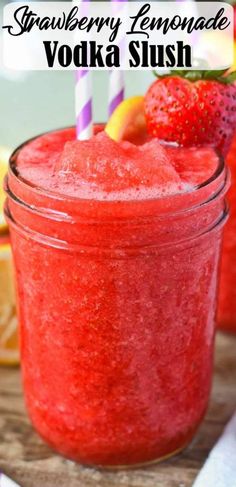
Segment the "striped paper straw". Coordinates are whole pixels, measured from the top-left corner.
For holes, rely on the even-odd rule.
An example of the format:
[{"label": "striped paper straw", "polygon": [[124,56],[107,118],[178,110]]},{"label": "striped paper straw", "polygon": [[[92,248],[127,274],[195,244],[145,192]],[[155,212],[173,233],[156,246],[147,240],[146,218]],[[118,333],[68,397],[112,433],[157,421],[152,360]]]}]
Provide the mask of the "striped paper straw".
[{"label": "striped paper straw", "polygon": [[0,472],[0,487],[20,487],[19,484],[16,483],[9,478],[7,476]]},{"label": "striped paper straw", "polygon": [[92,111],[92,87],[91,72],[88,70],[78,70],[76,73],[75,103],[76,107],[76,135],[78,140],[86,140],[90,138],[93,134]]},{"label": "striped paper straw", "polygon": [[[110,117],[113,112],[119,104],[123,101],[125,93],[125,87],[124,72],[120,70],[114,70],[110,72],[109,79],[109,95],[108,112]],[[126,5],[127,0],[116,0],[114,7],[114,13],[120,12],[124,9],[124,5]],[[124,39],[122,38],[119,43],[119,45],[121,52],[122,57],[124,46]]]},{"label": "striped paper straw", "polygon": [[[76,136],[78,140],[86,140],[90,138],[93,134],[92,111],[92,85],[91,72],[88,70],[78,70],[76,73],[75,101],[76,121]],[[82,0],[81,16],[85,16],[88,11],[88,4]]]},{"label": "striped paper straw", "polygon": [[124,100],[125,90],[124,75],[123,71],[118,70],[120,71],[114,70],[116,71],[111,71],[109,77],[109,108],[108,106],[109,117],[111,116],[113,112],[120,103]]}]

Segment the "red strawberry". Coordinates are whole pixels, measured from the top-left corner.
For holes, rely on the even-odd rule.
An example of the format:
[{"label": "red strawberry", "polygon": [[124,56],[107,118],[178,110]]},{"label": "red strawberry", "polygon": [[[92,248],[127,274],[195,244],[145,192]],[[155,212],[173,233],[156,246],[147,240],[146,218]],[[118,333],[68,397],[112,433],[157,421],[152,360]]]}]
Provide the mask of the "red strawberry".
[{"label": "red strawberry", "polygon": [[232,83],[235,79],[235,73],[230,73],[227,77],[224,71],[206,71],[204,72],[196,71],[186,72],[188,71],[160,77],[151,85],[145,97],[145,109],[148,133],[164,141],[175,142],[185,146],[208,144],[213,145],[224,154],[227,152],[236,127],[236,86]]}]

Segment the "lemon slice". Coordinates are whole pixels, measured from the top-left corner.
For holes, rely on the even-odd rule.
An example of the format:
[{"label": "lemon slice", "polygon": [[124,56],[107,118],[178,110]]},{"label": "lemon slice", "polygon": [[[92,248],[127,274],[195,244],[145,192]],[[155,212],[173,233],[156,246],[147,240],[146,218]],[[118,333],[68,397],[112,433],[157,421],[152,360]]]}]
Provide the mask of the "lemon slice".
[{"label": "lemon slice", "polygon": [[135,143],[142,143],[144,138],[146,137],[146,124],[144,108],[144,96],[136,96],[127,99],[120,103],[111,116],[105,128],[105,132],[109,135],[109,137],[116,141],[124,140],[128,140]]},{"label": "lemon slice", "polygon": [[15,365],[19,363],[18,336],[18,331],[16,314],[15,297],[13,278],[12,266],[11,249],[10,244],[0,245],[0,365]]},{"label": "lemon slice", "polygon": [[8,161],[11,153],[11,149],[1,146],[0,147],[0,234],[6,231],[7,227],[6,223],[4,219],[3,210],[3,206],[5,198],[5,197],[3,189],[3,183],[4,177],[7,171],[8,165]]}]

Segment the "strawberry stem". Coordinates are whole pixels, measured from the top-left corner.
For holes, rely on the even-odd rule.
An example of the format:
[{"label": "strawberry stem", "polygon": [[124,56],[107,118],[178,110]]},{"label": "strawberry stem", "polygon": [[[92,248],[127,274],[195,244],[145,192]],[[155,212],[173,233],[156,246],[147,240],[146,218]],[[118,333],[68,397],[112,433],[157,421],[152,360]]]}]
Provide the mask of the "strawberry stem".
[{"label": "strawberry stem", "polygon": [[222,69],[224,70],[203,70],[205,71],[197,70],[193,70],[189,71],[185,70],[179,70],[171,71],[167,73],[161,75],[154,71],[153,72],[156,77],[161,79],[166,77],[175,76],[181,77],[193,82],[200,80],[214,80],[219,82],[223,84],[228,84],[233,83],[236,79],[236,70],[228,74],[228,70]]}]

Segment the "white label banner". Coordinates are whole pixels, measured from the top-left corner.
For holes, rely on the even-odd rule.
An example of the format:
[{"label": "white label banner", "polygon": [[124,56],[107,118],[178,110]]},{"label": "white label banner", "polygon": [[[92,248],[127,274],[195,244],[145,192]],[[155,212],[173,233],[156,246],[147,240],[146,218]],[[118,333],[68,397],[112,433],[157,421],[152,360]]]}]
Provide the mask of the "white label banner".
[{"label": "white label banner", "polygon": [[3,60],[7,68],[23,70],[44,70],[75,69],[108,70],[112,69],[139,70],[154,69],[160,71],[168,69],[180,70],[185,69],[224,69],[233,65],[233,8],[229,4],[221,2],[194,2],[190,1],[168,2],[115,2],[12,2],[4,7],[3,24]]}]

